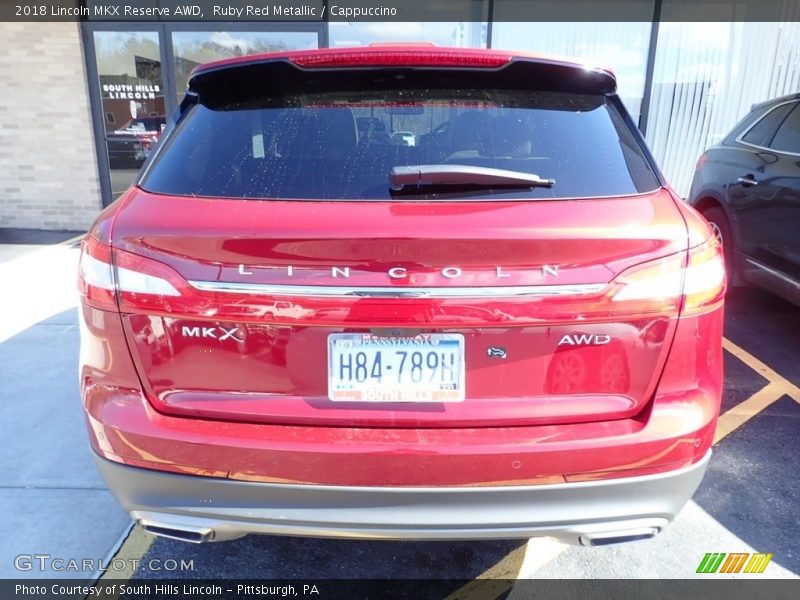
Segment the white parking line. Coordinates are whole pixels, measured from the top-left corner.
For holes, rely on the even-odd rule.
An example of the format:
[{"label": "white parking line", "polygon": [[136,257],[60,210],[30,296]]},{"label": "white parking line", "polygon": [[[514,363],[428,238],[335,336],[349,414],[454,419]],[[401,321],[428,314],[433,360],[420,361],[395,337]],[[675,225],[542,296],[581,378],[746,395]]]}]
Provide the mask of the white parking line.
[{"label": "white parking line", "polygon": [[[562,543],[553,538],[544,537],[540,538],[533,538],[528,541],[524,557],[516,579],[527,579],[534,578],[537,572],[571,547],[570,545]],[[515,594],[513,590],[508,600],[516,598]]]},{"label": "white parking line", "polygon": [[78,300],[77,283],[77,268],[79,256],[79,248],[70,247],[68,243],[74,239],[26,253],[10,260],[0,263],[0,280],[9,283],[2,298],[2,311],[0,311],[0,343],[44,320],[76,306]]},{"label": "white parking line", "polygon": [[85,237],[86,233],[82,233],[80,234],[75,236],[71,238],[58,243],[57,245],[66,246],[70,245],[76,242],[81,240]]},{"label": "white parking line", "polygon": [[769,382],[768,384],[720,416],[718,421],[713,444],[716,444],[725,437],[739,428],[785,395],[800,403],[800,388],[782,376],[770,367],[751,354],[729,340],[724,338],[723,345],[726,350]]}]

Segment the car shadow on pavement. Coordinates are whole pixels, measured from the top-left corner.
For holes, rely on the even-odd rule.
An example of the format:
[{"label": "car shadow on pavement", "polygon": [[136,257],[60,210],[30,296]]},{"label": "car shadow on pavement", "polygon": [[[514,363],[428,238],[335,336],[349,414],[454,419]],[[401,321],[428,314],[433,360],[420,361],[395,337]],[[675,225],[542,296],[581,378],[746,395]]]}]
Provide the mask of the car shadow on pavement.
[{"label": "car shadow on pavement", "polygon": [[[694,497],[695,502],[722,525],[757,551],[774,554],[772,561],[800,575],[800,552],[797,541],[800,530],[797,499],[800,495],[800,454],[797,449],[800,438],[800,405],[788,396],[783,396],[716,444],[706,477]],[[800,308],[764,290],[752,287],[738,287],[731,290],[726,301],[725,337],[762,361],[796,385],[800,384]],[[768,381],[734,357],[726,353],[725,387],[722,412],[729,410],[766,385]],[[732,552],[745,550],[733,548],[707,548],[707,552]]]},{"label": "car shadow on pavement", "polygon": [[[800,406],[787,395],[779,400],[722,440],[716,447],[703,482],[693,500],[723,526],[758,552],[775,554],[771,560],[800,576],[800,549],[797,544],[800,525],[797,518],[800,493],[800,456],[797,445],[800,435]],[[748,551],[741,548],[717,548],[709,547],[706,552],[727,552]]]},{"label": "car shadow on pavement", "polygon": [[[159,539],[152,546],[141,562],[146,566],[151,559],[194,559],[194,570],[201,572],[203,578],[232,578],[336,579],[473,579],[490,569],[516,550],[521,551],[527,540],[457,541],[426,542],[408,541],[343,540],[251,535],[241,539],[227,542],[193,545],[171,540]],[[198,577],[191,572],[173,573],[140,571],[136,577]]]}]

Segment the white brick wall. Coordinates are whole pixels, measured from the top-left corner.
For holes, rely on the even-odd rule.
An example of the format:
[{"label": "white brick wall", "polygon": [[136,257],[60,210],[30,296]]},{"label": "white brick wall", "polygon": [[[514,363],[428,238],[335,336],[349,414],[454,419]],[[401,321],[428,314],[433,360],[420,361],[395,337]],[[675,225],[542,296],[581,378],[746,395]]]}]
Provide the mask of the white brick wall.
[{"label": "white brick wall", "polygon": [[85,63],[78,23],[0,23],[0,154],[0,227],[85,230],[102,208],[94,139],[92,129]]}]

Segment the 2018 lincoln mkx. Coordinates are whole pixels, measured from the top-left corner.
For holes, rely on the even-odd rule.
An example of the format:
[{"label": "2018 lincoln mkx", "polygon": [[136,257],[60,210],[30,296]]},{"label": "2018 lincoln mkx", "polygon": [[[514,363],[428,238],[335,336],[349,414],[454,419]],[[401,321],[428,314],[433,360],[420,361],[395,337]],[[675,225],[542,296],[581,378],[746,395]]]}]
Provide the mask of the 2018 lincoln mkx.
[{"label": "2018 lincoln mkx", "polygon": [[88,431],[98,467],[120,504],[150,533],[196,542],[232,539],[249,533],[413,539],[504,538],[549,535],[571,543],[594,545],[651,537],[666,526],[698,487],[709,459],[722,388],[721,346],[725,268],[718,243],[703,218],[679,200],[665,181],[620,100],[611,71],[561,60],[487,50],[383,46],[276,53],[232,59],[196,67],[179,111],[132,187],[101,214],[83,242],[79,279],[82,335],[80,381]]}]

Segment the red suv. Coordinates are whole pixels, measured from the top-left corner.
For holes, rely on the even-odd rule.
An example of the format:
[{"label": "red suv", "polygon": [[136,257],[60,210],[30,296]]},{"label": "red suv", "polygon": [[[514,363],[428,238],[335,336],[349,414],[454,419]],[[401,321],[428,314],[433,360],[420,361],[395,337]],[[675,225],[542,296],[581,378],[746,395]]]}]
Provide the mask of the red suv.
[{"label": "red suv", "polygon": [[188,541],[228,540],[248,533],[422,539],[554,536],[564,541],[593,545],[651,537],[667,525],[696,490],[707,464],[721,396],[724,263],[707,223],[670,191],[616,93],[612,72],[559,60],[500,52],[400,46],[262,54],[197,67],[175,124],[130,190],[103,212],[83,242],[80,274],[82,301],[81,387],[90,438],[100,470],[122,506],[147,532]]}]

